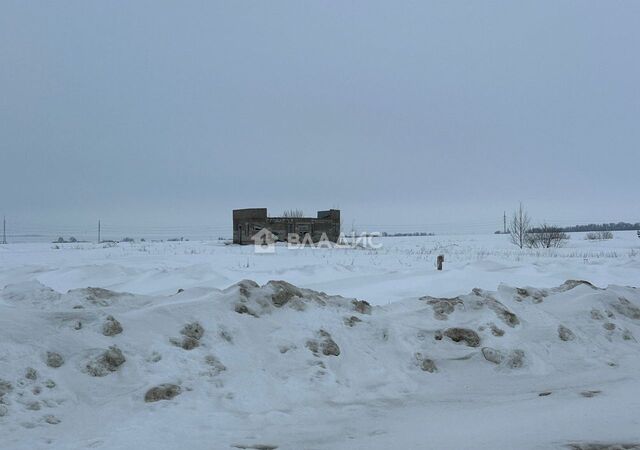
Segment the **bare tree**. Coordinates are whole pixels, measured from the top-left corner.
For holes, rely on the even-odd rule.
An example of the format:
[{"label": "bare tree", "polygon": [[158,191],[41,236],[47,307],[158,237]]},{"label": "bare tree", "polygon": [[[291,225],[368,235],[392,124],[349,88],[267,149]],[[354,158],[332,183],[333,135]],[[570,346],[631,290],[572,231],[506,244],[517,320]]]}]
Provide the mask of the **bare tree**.
[{"label": "bare tree", "polygon": [[519,246],[522,249],[527,243],[527,236],[529,232],[530,224],[531,220],[522,203],[520,203],[518,209],[514,212],[509,225],[509,231],[512,243]]},{"label": "bare tree", "polygon": [[560,247],[564,245],[567,240],[569,240],[569,235],[565,233],[558,227],[551,226],[545,223],[533,230],[530,230],[526,239],[526,245],[531,248],[545,248]]},{"label": "bare tree", "polygon": [[298,209],[288,209],[290,210],[285,210],[282,215],[282,217],[289,218],[300,218],[304,217],[304,213],[302,210]]}]

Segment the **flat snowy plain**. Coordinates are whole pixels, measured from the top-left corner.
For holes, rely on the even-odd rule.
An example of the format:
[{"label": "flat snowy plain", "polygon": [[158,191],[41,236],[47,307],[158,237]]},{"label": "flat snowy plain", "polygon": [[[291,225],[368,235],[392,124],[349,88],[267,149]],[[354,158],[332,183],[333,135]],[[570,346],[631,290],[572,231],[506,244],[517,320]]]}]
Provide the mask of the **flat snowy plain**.
[{"label": "flat snowy plain", "polygon": [[[573,233],[565,248],[545,250],[517,249],[505,235],[476,235],[381,238],[382,248],[289,249],[280,245],[274,254],[255,254],[252,247],[229,246],[220,241],[121,243],[114,246],[91,244],[11,244],[0,247],[0,348],[0,449],[274,449],[499,449],[640,448],[640,290],[640,241],[634,232],[615,232],[613,241],[586,241],[583,234]],[[145,403],[146,391],[161,384],[174,384],[180,393],[171,399]],[[104,335],[109,315],[121,325],[121,333]],[[103,352],[114,345],[125,360],[113,363]],[[59,353],[63,363],[55,368],[47,364],[48,354]],[[435,258],[445,254],[444,272],[435,271]],[[195,336],[183,327],[197,322],[201,328]]]}]

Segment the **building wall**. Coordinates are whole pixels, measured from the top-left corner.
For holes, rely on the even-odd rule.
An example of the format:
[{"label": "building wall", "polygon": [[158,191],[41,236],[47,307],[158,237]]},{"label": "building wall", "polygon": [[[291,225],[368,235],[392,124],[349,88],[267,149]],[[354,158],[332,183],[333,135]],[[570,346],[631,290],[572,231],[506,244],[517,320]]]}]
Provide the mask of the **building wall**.
[{"label": "building wall", "polygon": [[296,233],[300,236],[300,240],[304,239],[307,234],[313,242],[318,242],[322,237],[324,232],[330,241],[337,242],[340,232],[340,210],[318,211],[318,218],[308,218],[268,217],[266,208],[233,210],[233,242],[239,244],[254,244],[253,235],[264,228],[269,229],[275,236],[278,241],[287,241],[290,233]]},{"label": "building wall", "polygon": [[251,208],[245,209],[233,210],[233,243],[244,244],[253,243],[251,237],[258,231],[266,226],[267,222],[267,208]]}]

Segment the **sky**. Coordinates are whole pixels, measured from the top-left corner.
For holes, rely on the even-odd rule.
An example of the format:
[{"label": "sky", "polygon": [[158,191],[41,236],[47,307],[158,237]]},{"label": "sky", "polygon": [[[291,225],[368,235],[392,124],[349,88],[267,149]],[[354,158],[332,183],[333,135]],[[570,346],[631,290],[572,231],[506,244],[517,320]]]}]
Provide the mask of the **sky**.
[{"label": "sky", "polygon": [[0,4],[0,213],[19,228],[93,226],[98,219],[125,227],[212,227],[230,231],[232,208],[267,207],[274,216],[292,207],[310,214],[333,207],[341,209],[345,227],[366,231],[420,231],[489,232],[501,228],[503,212],[511,213],[521,200],[535,221],[567,225],[595,221],[640,221],[640,25],[640,2],[632,1],[393,1],[223,1],[43,1],[3,0]]}]

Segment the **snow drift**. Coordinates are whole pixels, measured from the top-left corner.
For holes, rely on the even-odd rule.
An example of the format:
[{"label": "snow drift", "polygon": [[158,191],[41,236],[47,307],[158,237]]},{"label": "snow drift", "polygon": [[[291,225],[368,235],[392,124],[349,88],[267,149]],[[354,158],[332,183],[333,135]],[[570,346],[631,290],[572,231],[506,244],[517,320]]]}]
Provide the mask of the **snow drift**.
[{"label": "snow drift", "polygon": [[[617,286],[600,289],[585,281],[570,281],[551,289],[500,285],[496,291],[475,290],[454,298],[420,297],[383,306],[297,287],[283,281],[271,281],[261,286],[247,279],[226,289],[190,288],[169,296],[143,296],[90,287],[59,293],[35,281],[7,286],[0,295],[0,448],[87,448],[174,448],[187,444],[191,448],[335,448],[346,436],[325,431],[343,429],[347,435],[359,436],[357,421],[346,421],[360,404],[372,407],[418,401],[440,409],[439,402],[501,397],[502,386],[509,386],[521,396],[552,398],[569,390],[584,401],[607,393],[592,380],[624,378],[637,369],[640,329],[640,294],[636,288]],[[298,433],[289,430],[295,415]],[[325,421],[326,429],[312,427],[314,423]],[[293,434],[282,438],[287,429]]]}]

